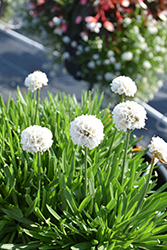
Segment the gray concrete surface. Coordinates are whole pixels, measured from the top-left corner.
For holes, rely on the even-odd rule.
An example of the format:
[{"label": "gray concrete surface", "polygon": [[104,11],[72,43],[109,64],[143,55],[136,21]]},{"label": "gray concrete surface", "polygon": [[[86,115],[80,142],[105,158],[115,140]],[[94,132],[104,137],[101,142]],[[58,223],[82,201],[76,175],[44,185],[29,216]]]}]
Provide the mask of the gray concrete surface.
[{"label": "gray concrete surface", "polygon": [[61,69],[57,75],[53,77],[49,74],[50,70],[44,68],[44,65],[50,61],[45,58],[41,50],[33,45],[27,43],[9,34],[8,34],[7,30],[0,30],[0,94],[1,92],[5,101],[6,101],[10,91],[13,98],[15,98],[17,85],[21,88],[22,92],[27,91],[24,85],[24,81],[28,74],[32,73],[36,70],[40,70],[46,73],[48,77],[49,81],[48,86],[41,89],[41,95],[43,96],[47,95],[47,91],[50,91],[56,94],[58,89],[63,92],[67,94],[71,94],[75,93],[78,99],[80,98],[82,90],[87,88],[86,84],[83,80],[78,83],[75,79],[67,73],[63,73]]}]

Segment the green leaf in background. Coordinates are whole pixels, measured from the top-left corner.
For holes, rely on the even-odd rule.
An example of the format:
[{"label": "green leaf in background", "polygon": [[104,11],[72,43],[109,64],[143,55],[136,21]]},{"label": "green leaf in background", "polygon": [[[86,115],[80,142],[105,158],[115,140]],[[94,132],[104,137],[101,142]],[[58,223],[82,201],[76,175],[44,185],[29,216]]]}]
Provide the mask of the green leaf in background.
[{"label": "green leaf in background", "polygon": [[33,250],[37,248],[38,246],[39,248],[40,243],[34,243],[36,242],[32,243],[34,242],[27,244],[26,245],[22,244],[0,244],[0,248],[6,250],[19,250],[24,249],[28,250],[31,249]]},{"label": "green leaf in background", "polygon": [[67,186],[66,189],[64,189],[65,200],[66,199],[68,205],[72,212],[72,213],[76,214],[74,213],[78,213],[78,210],[76,202],[74,197],[71,191]]},{"label": "green leaf in background", "polygon": [[84,243],[80,243],[75,245],[70,248],[73,250],[83,250],[88,249],[93,245],[89,242],[82,242]]},{"label": "green leaf in background", "polygon": [[88,204],[92,198],[92,195],[90,195],[85,198],[84,199],[81,203],[78,210],[80,212],[82,212],[83,208],[84,210],[85,208]]},{"label": "green leaf in background", "polygon": [[23,214],[22,212],[19,208],[15,207],[13,207],[9,209],[1,208],[2,211],[11,218],[17,221],[21,222],[25,224],[29,225],[33,224],[31,223],[33,222],[28,219],[24,217],[23,218]]},{"label": "green leaf in background", "polygon": [[47,208],[52,215],[60,222],[62,221],[62,219],[50,206],[46,205],[47,207]]}]

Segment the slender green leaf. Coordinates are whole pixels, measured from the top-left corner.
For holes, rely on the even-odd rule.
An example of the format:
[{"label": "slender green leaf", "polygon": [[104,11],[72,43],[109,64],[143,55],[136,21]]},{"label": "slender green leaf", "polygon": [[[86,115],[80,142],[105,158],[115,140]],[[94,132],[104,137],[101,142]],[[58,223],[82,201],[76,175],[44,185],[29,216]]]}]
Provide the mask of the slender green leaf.
[{"label": "slender green leaf", "polygon": [[73,250],[83,250],[88,249],[93,245],[89,242],[82,242],[84,243],[80,243],[75,245],[70,248]]}]

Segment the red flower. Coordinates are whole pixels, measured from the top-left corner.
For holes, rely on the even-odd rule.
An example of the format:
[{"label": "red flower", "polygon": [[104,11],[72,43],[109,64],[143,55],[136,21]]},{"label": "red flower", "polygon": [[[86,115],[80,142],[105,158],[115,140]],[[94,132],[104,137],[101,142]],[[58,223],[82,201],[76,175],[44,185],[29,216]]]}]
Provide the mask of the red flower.
[{"label": "red flower", "polygon": [[111,32],[115,31],[114,30],[114,26],[111,22],[107,21],[106,20],[103,24],[104,28]]}]

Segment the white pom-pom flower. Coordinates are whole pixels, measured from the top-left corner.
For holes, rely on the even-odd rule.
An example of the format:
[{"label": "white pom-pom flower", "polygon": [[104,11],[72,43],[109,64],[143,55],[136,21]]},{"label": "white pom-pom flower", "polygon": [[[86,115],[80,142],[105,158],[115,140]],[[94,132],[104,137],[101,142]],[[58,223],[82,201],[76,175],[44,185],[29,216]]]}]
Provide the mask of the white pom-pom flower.
[{"label": "white pom-pom flower", "polygon": [[53,142],[52,137],[52,133],[48,128],[39,126],[38,125],[34,125],[29,127],[22,131],[21,136],[21,142],[24,151],[33,153],[41,153],[41,154],[51,147]]},{"label": "white pom-pom flower", "polygon": [[122,60],[124,61],[128,61],[132,60],[133,56],[132,52],[128,51],[129,52],[124,52],[121,56]]},{"label": "white pom-pom flower", "polygon": [[161,161],[163,162],[163,161],[167,162],[167,143],[161,138],[157,136],[158,137],[152,137],[152,140],[150,145],[148,145],[149,151],[157,158]]},{"label": "white pom-pom flower", "polygon": [[133,101],[126,101],[115,106],[112,113],[113,119],[113,123],[114,123],[116,128],[125,131],[127,131],[127,129],[133,130],[136,129],[140,129],[144,127],[145,126],[146,112],[144,108],[139,104]]},{"label": "white pom-pom flower", "polygon": [[74,144],[76,145],[76,144],[81,146],[84,147],[84,146],[89,148],[90,150],[94,148],[100,144],[104,137],[103,130],[104,127],[100,119],[99,119],[92,115],[80,115],[82,116],[76,117],[74,121],[70,123],[70,132],[71,138]]},{"label": "white pom-pom flower", "polygon": [[28,91],[29,89],[32,93],[33,92],[38,89],[39,89],[43,86],[46,86],[48,81],[48,79],[45,73],[44,73],[40,71],[34,71],[34,72],[28,75],[25,80],[25,86],[28,87]]},{"label": "white pom-pom flower", "polygon": [[135,92],[136,94],[137,88],[135,82],[129,77],[124,76],[120,76],[118,77],[117,77],[113,80],[111,84],[110,83],[111,89],[112,91],[119,94],[119,95],[126,94],[124,95],[128,96],[134,97]]}]

